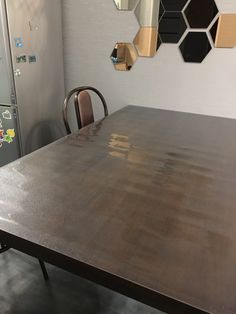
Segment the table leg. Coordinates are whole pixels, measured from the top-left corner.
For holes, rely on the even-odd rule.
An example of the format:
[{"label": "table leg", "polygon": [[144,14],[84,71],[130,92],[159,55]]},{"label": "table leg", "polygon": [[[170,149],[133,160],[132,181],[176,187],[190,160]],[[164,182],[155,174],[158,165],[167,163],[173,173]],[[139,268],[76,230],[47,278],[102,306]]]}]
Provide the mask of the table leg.
[{"label": "table leg", "polygon": [[43,261],[39,259],[38,260],[42,271],[44,278],[46,282],[49,278],[47,271],[47,270]]},{"label": "table leg", "polygon": [[9,247],[4,244],[0,243],[0,254],[5,252],[10,249],[9,248]]}]

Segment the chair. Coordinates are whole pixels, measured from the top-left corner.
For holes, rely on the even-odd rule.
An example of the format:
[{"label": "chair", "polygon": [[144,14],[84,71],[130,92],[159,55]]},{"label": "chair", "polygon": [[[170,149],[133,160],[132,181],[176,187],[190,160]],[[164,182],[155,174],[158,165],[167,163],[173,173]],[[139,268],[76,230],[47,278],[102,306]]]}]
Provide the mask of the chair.
[{"label": "chair", "polygon": [[94,122],[94,115],[93,111],[91,98],[88,92],[86,91],[88,90],[92,91],[98,95],[103,105],[104,111],[104,115],[108,117],[108,110],[106,102],[104,97],[103,96],[96,88],[88,86],[81,86],[83,87],[78,87],[70,91],[64,102],[63,117],[64,123],[68,134],[72,133],[71,132],[71,131],[68,120],[68,110],[69,102],[72,96],[75,95],[74,102],[78,126],[79,130],[80,129]]},{"label": "chair", "polygon": [[[43,275],[45,280],[47,281],[49,279],[48,275],[44,262],[39,259],[38,259]],[[7,245],[0,243],[0,254],[1,254],[9,250],[10,249]]]}]

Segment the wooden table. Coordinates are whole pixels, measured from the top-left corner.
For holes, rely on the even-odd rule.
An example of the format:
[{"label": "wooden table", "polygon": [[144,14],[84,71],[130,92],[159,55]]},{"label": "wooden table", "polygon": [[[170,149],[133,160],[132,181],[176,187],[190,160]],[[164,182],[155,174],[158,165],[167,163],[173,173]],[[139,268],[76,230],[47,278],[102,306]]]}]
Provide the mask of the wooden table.
[{"label": "wooden table", "polygon": [[0,170],[0,239],[11,247],[41,259],[133,298],[169,313],[197,313],[232,314],[236,313],[236,120],[210,117],[129,106],[102,121],[88,127],[78,133],[62,139],[51,145],[5,167]]}]

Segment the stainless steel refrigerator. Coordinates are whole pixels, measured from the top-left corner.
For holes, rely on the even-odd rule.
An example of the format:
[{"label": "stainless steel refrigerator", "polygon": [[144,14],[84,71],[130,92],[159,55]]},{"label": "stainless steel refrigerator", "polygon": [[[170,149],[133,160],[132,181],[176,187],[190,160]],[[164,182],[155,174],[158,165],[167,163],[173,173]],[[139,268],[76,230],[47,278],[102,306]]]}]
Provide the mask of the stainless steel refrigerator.
[{"label": "stainless steel refrigerator", "polygon": [[0,167],[18,158],[48,144],[64,135],[64,128],[62,122],[61,111],[63,100],[65,95],[64,88],[63,55],[62,32],[61,0],[0,0]]}]

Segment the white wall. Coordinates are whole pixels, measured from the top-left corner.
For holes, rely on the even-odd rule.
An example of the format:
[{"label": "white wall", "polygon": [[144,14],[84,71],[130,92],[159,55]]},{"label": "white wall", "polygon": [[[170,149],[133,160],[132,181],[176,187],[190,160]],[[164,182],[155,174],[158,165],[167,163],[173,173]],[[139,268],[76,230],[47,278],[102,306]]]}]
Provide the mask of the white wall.
[{"label": "white wall", "polygon": [[[177,45],[162,45],[156,57],[152,59],[146,58],[140,58],[130,72],[116,72],[109,58],[115,43],[121,41],[131,42],[138,30],[138,24],[132,12],[118,12],[112,0],[63,0],[66,86],[67,90],[80,85],[93,85],[103,92],[108,103],[110,112],[129,104],[212,115],[236,118],[236,49],[213,49],[202,64],[194,64],[184,63]],[[221,12],[236,12],[236,0],[216,0],[217,4]]]}]

